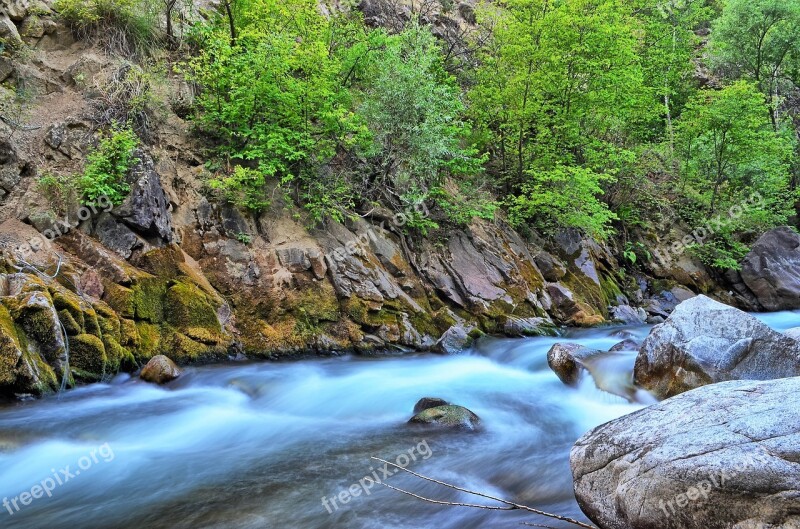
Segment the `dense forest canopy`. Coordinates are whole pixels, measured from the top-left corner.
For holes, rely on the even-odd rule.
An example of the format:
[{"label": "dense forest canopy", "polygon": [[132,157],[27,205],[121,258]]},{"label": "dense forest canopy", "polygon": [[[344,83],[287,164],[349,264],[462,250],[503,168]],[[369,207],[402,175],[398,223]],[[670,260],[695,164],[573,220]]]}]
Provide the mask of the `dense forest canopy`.
[{"label": "dense forest canopy", "polygon": [[59,0],[61,13],[83,29],[122,27],[116,41],[132,52],[154,45],[145,18],[169,20],[163,42],[180,51],[176,69],[195,86],[197,97],[186,114],[212,151],[207,170],[209,189],[257,215],[273,205],[277,193],[305,209],[309,221],[317,225],[381,208],[413,212],[406,228],[421,234],[481,218],[506,219],[521,232],[548,235],[563,227],[576,228],[598,239],[620,238],[630,260],[648,257],[636,239],[678,223],[690,230],[720,216],[724,220],[704,244],[689,247],[698,258],[717,268],[736,268],[751,242],[768,228],[787,223],[797,210],[800,55],[800,0],[508,0],[456,6],[448,0],[409,5],[387,2],[381,8],[398,16],[372,28],[357,7],[320,5],[314,0],[224,0],[177,37],[173,22],[181,8],[174,1],[128,0]]}]

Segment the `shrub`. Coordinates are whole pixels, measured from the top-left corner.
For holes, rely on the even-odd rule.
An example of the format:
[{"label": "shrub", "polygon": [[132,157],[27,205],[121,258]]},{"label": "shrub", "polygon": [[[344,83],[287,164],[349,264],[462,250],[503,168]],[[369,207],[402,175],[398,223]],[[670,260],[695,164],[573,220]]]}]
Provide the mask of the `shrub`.
[{"label": "shrub", "polygon": [[114,126],[108,134],[101,138],[98,148],[87,157],[87,163],[84,173],[78,179],[78,188],[81,194],[83,205],[97,205],[97,199],[104,196],[114,205],[120,204],[130,191],[130,187],[126,180],[127,174],[134,162],[134,151],[138,145],[138,139],[134,132],[128,127]]}]

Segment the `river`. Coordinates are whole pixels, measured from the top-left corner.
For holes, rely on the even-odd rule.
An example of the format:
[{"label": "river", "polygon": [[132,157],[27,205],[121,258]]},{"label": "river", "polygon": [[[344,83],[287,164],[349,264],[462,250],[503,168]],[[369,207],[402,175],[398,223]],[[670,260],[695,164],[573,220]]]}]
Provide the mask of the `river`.
[{"label": "river", "polygon": [[[588,376],[577,389],[565,387],[548,368],[545,355],[553,343],[567,340],[606,350],[629,333],[641,339],[650,329],[643,327],[570,330],[560,338],[484,339],[470,353],[450,357],[424,354],[367,358],[348,356],[267,363],[244,362],[189,368],[180,379],[162,388],[125,376],[37,401],[7,404],[0,408],[0,527],[15,529],[272,528],[421,529],[518,528],[523,521],[563,528],[571,526],[518,511],[507,512],[432,505],[371,482],[379,480],[426,497],[481,504],[479,499],[398,472],[386,478],[373,456],[398,462],[421,474],[585,521],[573,497],[568,458],[572,443],[588,429],[642,407],[596,389]],[[440,397],[473,410],[482,418],[484,428],[475,432],[441,432],[407,426],[415,401],[424,396]],[[784,312],[759,316],[777,330],[800,326],[800,312]],[[630,353],[623,364],[613,369],[630,369],[635,355]]]}]

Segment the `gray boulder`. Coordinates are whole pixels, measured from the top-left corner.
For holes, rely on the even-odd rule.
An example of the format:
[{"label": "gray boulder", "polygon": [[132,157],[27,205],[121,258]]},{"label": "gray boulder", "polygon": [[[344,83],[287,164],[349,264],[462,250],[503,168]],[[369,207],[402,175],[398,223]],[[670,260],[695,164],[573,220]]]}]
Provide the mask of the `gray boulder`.
[{"label": "gray boulder", "polygon": [[527,318],[509,317],[504,324],[503,331],[506,336],[513,337],[548,336],[554,336],[558,334],[554,324],[549,318],[535,317]]},{"label": "gray boulder", "polygon": [[765,382],[732,381],[699,388],[598,427],[577,440],[570,456],[576,498],[584,513],[602,529],[800,529],[800,471],[800,409],[795,402],[800,390],[800,377]]},{"label": "gray boulder", "polygon": [[641,308],[634,308],[628,305],[618,305],[610,308],[611,320],[628,325],[639,325],[644,324],[647,318],[647,314],[645,310]]},{"label": "gray boulder", "polygon": [[663,399],[703,385],[729,380],[766,380],[800,375],[800,342],[773,330],[758,319],[742,311],[715,301],[705,296],[699,296],[682,302],[664,323],[655,327],[644,341],[635,362],[634,379],[638,386],[648,390],[657,398]]},{"label": "gray boulder", "polygon": [[788,227],[780,227],[765,233],[755,244],[742,263],[741,278],[756,297],[759,303],[767,310],[773,311],[800,308],[800,235]]}]

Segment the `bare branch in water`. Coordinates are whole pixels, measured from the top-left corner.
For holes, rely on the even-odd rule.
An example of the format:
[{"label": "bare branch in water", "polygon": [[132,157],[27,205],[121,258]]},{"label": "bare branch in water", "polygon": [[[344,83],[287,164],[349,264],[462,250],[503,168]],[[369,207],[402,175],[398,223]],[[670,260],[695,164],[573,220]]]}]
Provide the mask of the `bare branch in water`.
[{"label": "bare branch in water", "polygon": [[[505,507],[470,504],[430,499],[392,486],[384,483],[380,483],[389,488],[424,501],[431,503],[450,506],[458,506],[491,510],[521,510],[534,513],[541,516],[559,520],[586,529],[597,529],[596,527],[571,518],[547,512],[499,498],[483,493],[466,489],[432,478],[417,473],[391,462],[373,456],[372,459],[382,462],[421,479],[427,481],[461,492],[485,498],[505,505]],[[535,526],[535,524],[525,524]]]}]

